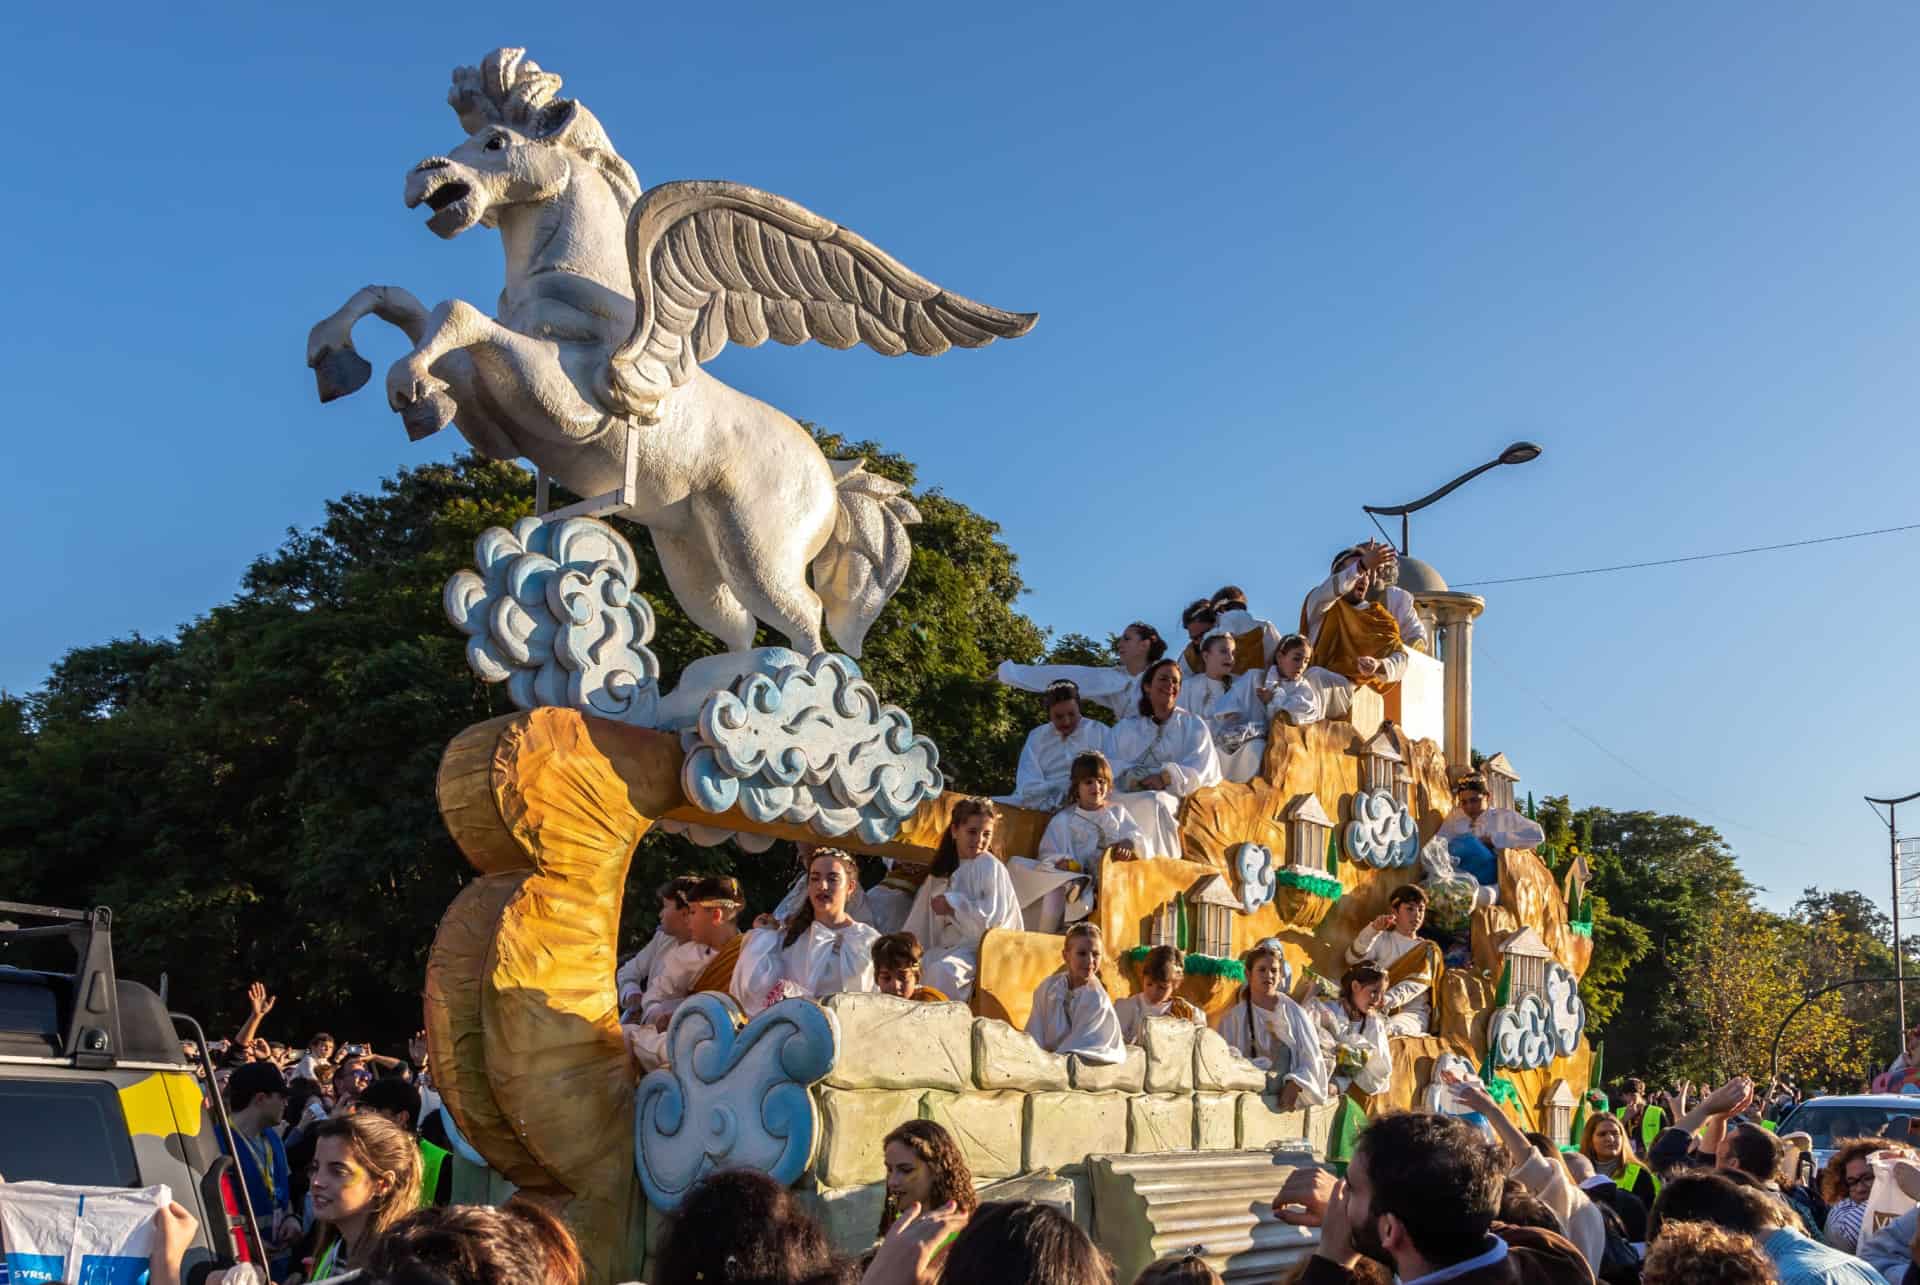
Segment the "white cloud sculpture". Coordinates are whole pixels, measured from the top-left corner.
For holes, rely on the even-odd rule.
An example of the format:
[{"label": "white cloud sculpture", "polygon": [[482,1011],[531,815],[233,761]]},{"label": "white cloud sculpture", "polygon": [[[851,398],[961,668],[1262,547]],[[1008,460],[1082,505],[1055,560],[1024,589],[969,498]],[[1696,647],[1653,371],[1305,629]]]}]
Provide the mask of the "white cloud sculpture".
[{"label": "white cloud sculpture", "polygon": [[909,717],[897,706],[885,704],[846,657],[827,654],[741,677],[730,691],[715,692],[702,706],[696,724],[682,733],[688,752],[681,771],[685,795],[707,812],[721,813],[736,805],[753,821],[803,824],[825,837],[857,832],[864,842],[884,843],[923,801],[938,795],[945,786],[933,741],[914,734]]},{"label": "white cloud sculpture", "polygon": [[1241,905],[1244,912],[1251,915],[1274,900],[1276,885],[1273,853],[1266,846],[1253,843],[1243,843],[1238,847],[1235,857],[1235,866],[1241,882]]},{"label": "white cloud sculpture", "polygon": [[1533,1070],[1548,1065],[1555,1057],[1572,1055],[1584,1030],[1584,1006],[1579,997],[1577,979],[1558,962],[1547,966],[1545,995],[1530,992],[1516,1002],[1495,1011],[1489,1024],[1489,1048],[1496,1066]]},{"label": "white cloud sculpture", "polygon": [[461,570],[448,579],[442,601],[450,621],[469,637],[466,656],[473,671],[486,682],[505,682],[514,705],[523,710],[548,705],[576,708],[595,716],[639,726],[652,726],[659,699],[659,663],[647,646],[655,630],[651,606],[634,588],[637,567],[631,545],[607,524],[589,518],[568,518],[548,525],[528,516],[511,529],[490,528],[475,541],[477,571]]},{"label": "white cloud sculpture", "polygon": [[1417,827],[1409,810],[1390,790],[1356,792],[1352,802],[1353,817],[1346,829],[1346,846],[1353,859],[1372,868],[1408,867],[1416,861],[1419,849]]}]

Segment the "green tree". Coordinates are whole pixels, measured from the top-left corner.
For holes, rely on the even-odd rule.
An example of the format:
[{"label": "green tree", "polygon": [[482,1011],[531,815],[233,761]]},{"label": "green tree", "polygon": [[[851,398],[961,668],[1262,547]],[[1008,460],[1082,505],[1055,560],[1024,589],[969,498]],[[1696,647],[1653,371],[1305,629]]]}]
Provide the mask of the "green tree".
[{"label": "green tree", "polygon": [[[166,639],[127,638],[68,652],[36,693],[0,703],[0,885],[10,896],[47,904],[113,906],[121,971],[150,982],[167,972],[176,1002],[227,1031],[239,1021],[246,981],[261,977],[281,998],[270,1021],[277,1036],[296,1039],[320,1024],[346,1036],[399,1040],[418,1026],[420,973],[437,920],[470,872],[437,817],[433,782],[441,749],[461,728],[512,709],[504,691],[475,680],[439,604],[446,577],[471,563],[475,537],[531,513],[534,482],[519,466],[470,457],[402,471],[375,491],[334,500],[317,528],[296,532],[249,568],[238,594]],[[904,705],[942,749],[942,767],[955,785],[986,791],[1009,786],[1021,736],[1037,720],[1026,699],[992,680],[999,659],[1037,660],[1047,639],[1014,605],[1024,586],[995,523],[933,490],[913,497],[923,516],[906,582],[871,635],[861,667],[885,699]],[[625,919],[633,935],[650,932],[656,909],[650,890],[670,871],[737,869],[757,905],[769,905],[790,879],[791,845],[753,859],[656,833],[637,852]],[[657,624],[653,646],[669,679],[685,662],[718,648],[672,601],[645,532],[628,528]],[[902,457],[820,434],[830,455],[866,454],[873,470],[912,485],[912,468]]]}]

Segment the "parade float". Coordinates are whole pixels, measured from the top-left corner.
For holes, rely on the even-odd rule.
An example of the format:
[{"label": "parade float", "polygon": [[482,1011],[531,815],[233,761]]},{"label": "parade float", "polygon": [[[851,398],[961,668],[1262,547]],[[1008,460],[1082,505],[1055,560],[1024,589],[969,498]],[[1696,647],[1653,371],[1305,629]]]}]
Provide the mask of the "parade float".
[{"label": "parade float", "polygon": [[[800,424],[700,369],[725,343],[806,342],[927,356],[1024,335],[1036,321],[949,293],[837,224],[782,198],[725,181],[641,185],[592,115],[519,50],[456,71],[450,101],[469,137],[409,171],[405,195],[443,238],[483,225],[500,229],[510,264],[496,319],[457,299],[430,310],[398,287],[368,286],[313,330],[308,353],[324,401],[356,391],[371,374],[350,333],[369,314],[401,327],[415,345],[387,376],[388,400],[415,439],[453,424],[482,455],[532,460],[540,475],[539,515],[487,532],[444,596],[477,675],[504,684],[519,712],[466,729],[444,751],[438,781],[439,810],[475,875],[449,906],[432,947],[424,994],[435,1080],[463,1147],[513,1187],[549,1201],[574,1224],[599,1281],[642,1277],[663,1220],[703,1173],[744,1164],[802,1189],[843,1248],[869,1243],[883,1203],[881,1137],[904,1118],[947,1125],[982,1184],[1062,1204],[1116,1258],[1123,1279],[1159,1253],[1198,1244],[1229,1279],[1262,1279],[1311,1249],[1314,1233],[1275,1221],[1267,1205],[1292,1165],[1337,1159],[1367,1115],[1448,1103],[1431,1089],[1437,1064],[1479,1074],[1522,1124],[1567,1141],[1591,1075],[1578,983],[1592,952],[1584,866],[1572,856],[1556,871],[1533,849],[1502,850],[1486,886],[1452,868],[1432,840],[1471,761],[1472,630],[1484,604],[1410,558],[1399,569],[1430,640],[1388,691],[1357,688],[1343,717],[1298,726],[1276,717],[1254,779],[1195,790],[1177,810],[1181,857],[1102,864],[1092,913],[1111,949],[1101,977],[1116,999],[1138,990],[1137,957],[1162,941],[1189,952],[1183,997],[1213,1015],[1239,997],[1241,953],[1266,938],[1280,941],[1300,997],[1340,976],[1347,947],[1402,883],[1421,882],[1460,946],[1435,974],[1432,1033],[1393,1039],[1391,1089],[1285,1111],[1271,1078],[1209,1029],[1157,1017],[1117,1066],[1049,1054],[1021,1032],[1034,988],[1061,965],[1060,935],[999,929],[985,936],[970,1003],[919,1003],[871,993],[784,1000],[747,1021],[722,984],[683,1003],[668,1030],[669,1065],[640,1076],[618,1026],[615,980],[622,901],[635,845],[656,826],[760,854],[778,839],[825,843],[910,867],[931,862],[957,792],[908,712],[880,701],[856,660],[866,633],[906,573],[915,511],[900,487],[822,454]],[[670,685],[649,647],[654,623],[627,539],[608,517],[647,526],[679,604],[730,650],[689,663]],[[1032,855],[1049,814],[1007,805],[992,838],[998,857]],[[1479,765],[1499,805],[1511,808],[1514,772],[1501,755]],[[587,499],[549,512],[548,479]],[[790,645],[754,649],[762,623]]]}]

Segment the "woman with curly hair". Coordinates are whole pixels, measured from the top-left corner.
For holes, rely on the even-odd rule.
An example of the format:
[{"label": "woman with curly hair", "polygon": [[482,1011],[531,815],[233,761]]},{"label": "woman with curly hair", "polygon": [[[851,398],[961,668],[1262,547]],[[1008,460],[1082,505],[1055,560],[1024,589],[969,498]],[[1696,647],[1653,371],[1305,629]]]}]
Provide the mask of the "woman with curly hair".
[{"label": "woman with curly hair", "polygon": [[1879,1151],[1888,1150],[1911,1154],[1908,1148],[1883,1138],[1857,1138],[1836,1139],[1836,1148],[1819,1176],[1819,1193],[1829,1210],[1823,1229],[1823,1237],[1828,1244],[1847,1253],[1857,1253],[1866,1205],[1872,1191],[1874,1176],[1870,1158]]},{"label": "woman with curly hair", "polygon": [[1779,1278],[1771,1261],[1752,1239],[1706,1222],[1677,1222],[1665,1226],[1645,1257],[1641,1278],[1643,1285],[1777,1285]]},{"label": "woman with curly hair", "polygon": [[935,1121],[915,1119],[905,1122],[886,1135],[883,1144],[886,1196],[877,1235],[883,1236],[910,1206],[917,1204],[922,1211],[934,1211],[951,1202],[958,1214],[970,1215],[978,1204],[971,1170],[951,1133]]}]

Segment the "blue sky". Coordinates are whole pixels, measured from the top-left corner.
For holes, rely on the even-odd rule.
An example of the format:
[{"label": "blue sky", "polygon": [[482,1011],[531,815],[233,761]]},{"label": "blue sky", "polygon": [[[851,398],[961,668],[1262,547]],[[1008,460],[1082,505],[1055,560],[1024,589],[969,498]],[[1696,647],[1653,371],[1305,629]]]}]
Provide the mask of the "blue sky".
[{"label": "blue sky", "polygon": [[[521,43],[600,118],[644,182],[719,176],[774,190],[844,222],[950,289],[1042,316],[1027,339],[930,361],[815,349],[728,350],[715,372],[789,412],[906,452],[934,484],[1003,523],[1044,625],[1100,633],[1142,614],[1172,627],[1181,603],[1230,579],[1285,621],[1335,549],[1370,532],[1358,505],[1408,500],[1522,436],[1547,448],[1539,462],[1493,473],[1416,520],[1412,549],[1456,582],[1695,553],[1920,521],[1912,414],[1920,399],[1920,168],[1914,157],[1920,9],[1741,2],[1664,6],[810,6],[46,6],[8,20],[17,116],[6,207],[10,317],[0,367],[10,406],[0,463],[14,480],[11,562],[25,572],[0,649],[0,687],[30,689],[64,649],[136,630],[160,635],[233,593],[245,564],[336,495],[458,448],[454,435],[410,444],[378,389],[402,342],[374,321],[357,333],[376,380],[353,399],[320,408],[303,357],[306,329],[369,280],[490,307],[501,281],[498,240],[482,230],[443,244],[400,201],[406,168],[462,137],[444,99],[451,66]],[[1530,789],[1612,806],[1682,812],[1718,824],[1777,905],[1811,882],[1886,895],[1885,837],[1859,796],[1920,789],[1912,676],[1917,533],[1752,558],[1492,589],[1478,639],[1476,743],[1509,753]]]}]

